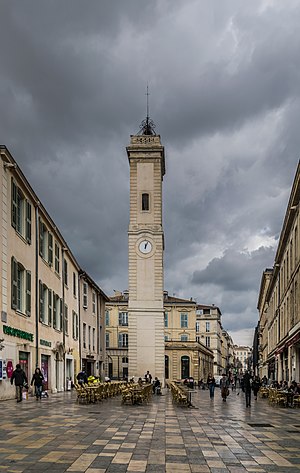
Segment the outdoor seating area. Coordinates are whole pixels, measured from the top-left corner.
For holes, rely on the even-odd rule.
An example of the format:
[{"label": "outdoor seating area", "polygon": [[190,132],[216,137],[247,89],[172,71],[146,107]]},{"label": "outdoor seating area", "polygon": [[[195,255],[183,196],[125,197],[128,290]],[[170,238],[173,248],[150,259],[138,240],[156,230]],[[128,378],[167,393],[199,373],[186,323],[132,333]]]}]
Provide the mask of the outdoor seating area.
[{"label": "outdoor seating area", "polygon": [[269,387],[261,387],[259,391],[260,398],[268,398],[269,404],[284,407],[300,407],[300,394],[293,394],[291,391],[287,390],[278,389]]},{"label": "outdoor seating area", "polygon": [[134,383],[128,383],[130,384],[123,385],[121,389],[122,399],[122,404],[139,404],[148,403],[151,397],[153,388],[152,384],[145,384],[141,385]]},{"label": "outdoor seating area", "polygon": [[187,390],[183,385],[176,383],[172,381],[168,383],[168,387],[170,388],[172,396],[172,399],[175,404],[183,406],[189,406],[190,404]]},{"label": "outdoor seating area", "polygon": [[116,396],[121,394],[122,387],[127,383],[120,381],[105,383],[96,382],[85,384],[75,384],[75,388],[77,393],[77,402],[84,403],[94,403],[103,401],[105,399]]}]

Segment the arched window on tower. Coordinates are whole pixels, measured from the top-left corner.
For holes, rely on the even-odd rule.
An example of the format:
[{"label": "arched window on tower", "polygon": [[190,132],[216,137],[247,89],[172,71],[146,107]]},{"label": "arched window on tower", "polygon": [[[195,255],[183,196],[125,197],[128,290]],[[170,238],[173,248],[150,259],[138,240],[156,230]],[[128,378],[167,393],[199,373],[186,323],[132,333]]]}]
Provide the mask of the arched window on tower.
[{"label": "arched window on tower", "polygon": [[142,193],[142,211],[149,211],[150,208],[149,203],[149,194],[147,193]]}]

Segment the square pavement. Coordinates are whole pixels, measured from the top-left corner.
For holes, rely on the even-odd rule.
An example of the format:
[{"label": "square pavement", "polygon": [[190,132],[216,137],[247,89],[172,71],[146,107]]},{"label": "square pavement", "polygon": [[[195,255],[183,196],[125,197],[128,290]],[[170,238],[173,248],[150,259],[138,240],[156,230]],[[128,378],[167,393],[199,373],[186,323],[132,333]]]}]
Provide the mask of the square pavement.
[{"label": "square pavement", "polygon": [[180,407],[173,404],[169,390],[165,389],[162,396],[156,396],[146,405],[122,405],[120,396],[94,404],[77,404],[75,392],[59,393],[37,402],[33,397],[18,404],[14,401],[1,401],[0,448],[0,473],[5,472],[93,473],[116,472],[219,473],[266,472],[283,473],[300,471],[300,409],[284,408],[269,405],[266,399],[252,400],[252,408],[246,408],[243,392],[231,392],[226,403],[222,402],[219,388],[215,392],[215,399],[211,402],[208,390],[196,390],[193,395],[194,408]]}]

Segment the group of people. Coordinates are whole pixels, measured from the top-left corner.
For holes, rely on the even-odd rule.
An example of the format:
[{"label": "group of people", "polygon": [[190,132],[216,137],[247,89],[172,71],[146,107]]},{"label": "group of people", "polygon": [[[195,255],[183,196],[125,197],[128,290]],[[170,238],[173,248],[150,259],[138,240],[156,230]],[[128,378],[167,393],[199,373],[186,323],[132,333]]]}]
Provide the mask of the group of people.
[{"label": "group of people", "polygon": [[[26,374],[22,368],[20,364],[17,364],[15,369],[12,374],[11,381],[10,379],[11,385],[15,384],[17,402],[21,402],[23,398],[23,388],[28,389],[28,380]],[[43,387],[44,381],[44,377],[39,367],[37,367],[32,377],[30,385],[35,387],[35,391],[36,401],[42,398]]]},{"label": "group of people", "polygon": [[[240,386],[242,390],[245,394],[246,408],[251,407],[251,396],[252,390],[256,401],[261,384],[259,377],[252,377],[250,373],[247,370],[244,375],[240,381]],[[224,373],[220,381],[220,385],[221,397],[225,403],[230,392],[229,390],[230,386],[236,387],[236,382],[234,382],[232,378]],[[207,379],[207,386],[210,392],[210,400],[214,399],[214,395],[216,383],[214,376],[210,372]]]}]

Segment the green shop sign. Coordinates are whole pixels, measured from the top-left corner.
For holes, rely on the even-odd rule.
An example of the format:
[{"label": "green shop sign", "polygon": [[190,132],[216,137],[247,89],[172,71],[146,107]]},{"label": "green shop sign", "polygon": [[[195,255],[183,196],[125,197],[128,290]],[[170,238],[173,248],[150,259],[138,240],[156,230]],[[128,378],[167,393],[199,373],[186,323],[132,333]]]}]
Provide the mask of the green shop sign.
[{"label": "green shop sign", "polygon": [[40,344],[44,346],[51,347],[51,342],[50,342],[46,340],[40,339]]},{"label": "green shop sign", "polygon": [[34,339],[34,335],[32,334],[9,326],[3,325],[3,332],[4,334],[16,337],[30,341],[33,341]]}]

